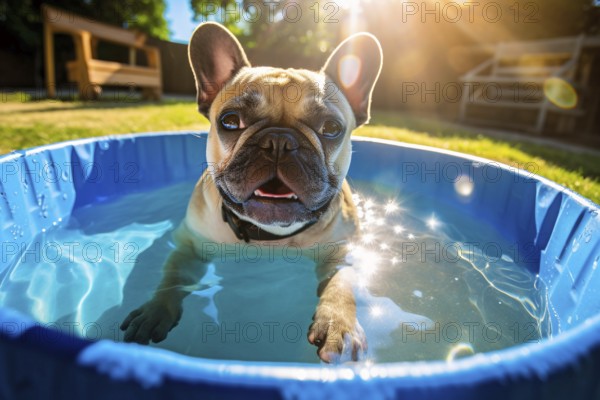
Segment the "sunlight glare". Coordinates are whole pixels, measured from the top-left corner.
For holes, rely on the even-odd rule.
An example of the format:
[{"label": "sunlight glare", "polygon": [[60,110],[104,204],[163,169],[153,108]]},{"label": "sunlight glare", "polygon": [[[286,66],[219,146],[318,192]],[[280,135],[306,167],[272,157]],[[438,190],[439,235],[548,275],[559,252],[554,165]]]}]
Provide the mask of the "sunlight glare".
[{"label": "sunlight glare", "polygon": [[360,6],[360,1],[362,0],[335,0],[342,8],[347,9],[354,10],[359,8]]},{"label": "sunlight glare", "polygon": [[362,247],[357,247],[352,251],[352,255],[354,270],[356,274],[356,282],[359,288],[367,288],[372,277],[377,270],[380,259],[379,255]]}]

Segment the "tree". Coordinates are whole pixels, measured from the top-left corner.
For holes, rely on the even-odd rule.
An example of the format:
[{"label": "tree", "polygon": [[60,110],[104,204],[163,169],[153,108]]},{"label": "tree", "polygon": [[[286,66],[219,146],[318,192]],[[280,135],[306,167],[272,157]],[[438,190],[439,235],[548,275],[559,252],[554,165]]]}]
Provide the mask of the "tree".
[{"label": "tree", "polygon": [[[256,59],[267,62],[272,65],[283,64],[287,66],[307,66],[317,68],[327,53],[329,53],[339,40],[340,32],[340,23],[345,17],[347,11],[334,2],[321,2],[290,0],[262,1],[248,0],[190,0],[195,20],[200,21],[217,21],[228,27]],[[331,6],[332,10],[322,10],[326,3]],[[327,16],[333,14],[332,21],[327,21]]]},{"label": "tree", "polygon": [[0,0],[0,47],[14,51],[27,53],[37,51],[41,48],[42,17],[40,9],[43,3],[47,2],[58,8],[94,19],[123,27],[137,29],[151,36],[163,39],[168,39],[169,33],[167,22],[164,17],[166,7],[165,0],[55,0],[50,2],[39,0]]}]

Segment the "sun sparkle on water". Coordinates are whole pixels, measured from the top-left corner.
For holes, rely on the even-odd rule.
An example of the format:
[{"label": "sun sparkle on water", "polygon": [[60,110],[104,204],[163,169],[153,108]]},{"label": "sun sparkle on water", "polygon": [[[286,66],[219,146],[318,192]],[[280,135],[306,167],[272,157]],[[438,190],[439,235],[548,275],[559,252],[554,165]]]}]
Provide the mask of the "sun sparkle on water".
[{"label": "sun sparkle on water", "polygon": [[392,214],[398,211],[399,207],[394,201],[391,201],[387,203],[385,207],[385,214]]},{"label": "sun sparkle on water", "polygon": [[440,223],[435,217],[434,215],[427,220],[427,225],[430,229],[435,230],[440,224]]},{"label": "sun sparkle on water", "polygon": [[374,317],[378,317],[383,315],[383,310],[378,306],[373,306],[370,311],[370,314]]},{"label": "sun sparkle on water", "polygon": [[373,242],[375,238],[373,234],[372,233],[368,233],[363,236],[362,241],[367,244],[371,243]]}]

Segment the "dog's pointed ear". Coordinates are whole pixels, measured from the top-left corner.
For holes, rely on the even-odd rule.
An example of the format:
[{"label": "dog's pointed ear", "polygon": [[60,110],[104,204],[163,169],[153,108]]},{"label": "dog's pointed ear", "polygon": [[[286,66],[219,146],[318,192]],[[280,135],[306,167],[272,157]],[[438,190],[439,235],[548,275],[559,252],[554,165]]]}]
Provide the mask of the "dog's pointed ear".
[{"label": "dog's pointed ear", "polygon": [[349,102],[355,116],[357,127],[369,121],[370,113],[371,95],[375,84],[380,74],[383,58],[381,46],[375,36],[368,33],[358,33],[349,37],[338,46],[329,57],[321,71],[325,73],[338,87],[342,91]]},{"label": "dog's pointed ear", "polygon": [[210,107],[219,92],[228,81],[235,76],[240,69],[246,66],[250,66],[243,48],[233,34],[222,25],[212,22],[207,22],[199,25],[195,30],[190,40],[188,51],[189,61],[195,78],[197,94],[198,111],[208,117]]}]

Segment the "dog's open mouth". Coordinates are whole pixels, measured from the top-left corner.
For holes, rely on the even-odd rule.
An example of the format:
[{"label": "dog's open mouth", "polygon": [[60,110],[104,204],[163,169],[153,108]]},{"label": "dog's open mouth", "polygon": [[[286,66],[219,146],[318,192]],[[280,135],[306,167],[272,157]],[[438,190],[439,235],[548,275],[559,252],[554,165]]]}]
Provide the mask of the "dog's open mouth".
[{"label": "dog's open mouth", "polygon": [[254,191],[254,196],[261,199],[289,200],[298,200],[298,196],[294,192],[294,191],[278,178],[274,178],[262,185]]}]

